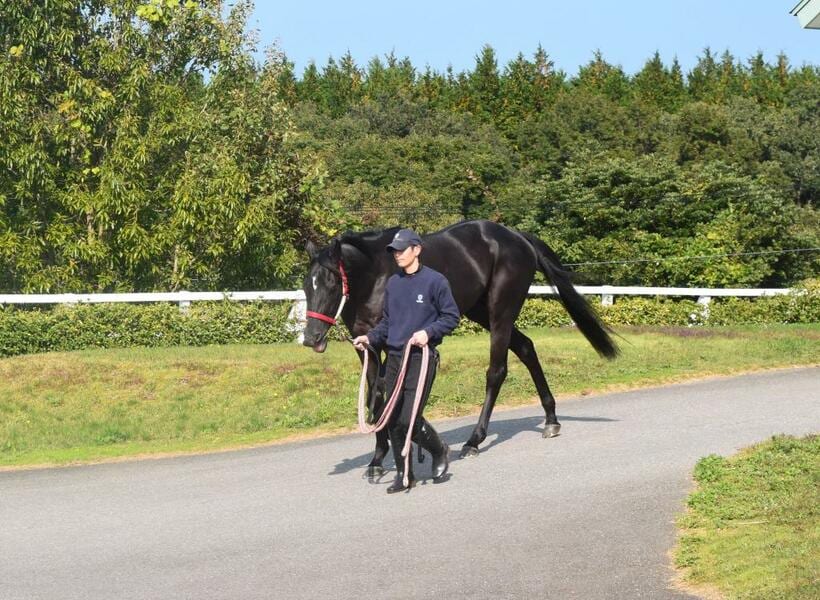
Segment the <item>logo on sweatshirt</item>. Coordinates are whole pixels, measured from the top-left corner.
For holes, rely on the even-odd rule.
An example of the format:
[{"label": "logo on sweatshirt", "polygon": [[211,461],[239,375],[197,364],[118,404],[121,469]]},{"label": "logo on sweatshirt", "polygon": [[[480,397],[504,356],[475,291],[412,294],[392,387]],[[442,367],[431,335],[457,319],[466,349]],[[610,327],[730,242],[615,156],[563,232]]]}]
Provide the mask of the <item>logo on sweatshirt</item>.
[{"label": "logo on sweatshirt", "polygon": [[423,303],[423,295],[421,294],[420,293],[417,297],[416,303]]}]

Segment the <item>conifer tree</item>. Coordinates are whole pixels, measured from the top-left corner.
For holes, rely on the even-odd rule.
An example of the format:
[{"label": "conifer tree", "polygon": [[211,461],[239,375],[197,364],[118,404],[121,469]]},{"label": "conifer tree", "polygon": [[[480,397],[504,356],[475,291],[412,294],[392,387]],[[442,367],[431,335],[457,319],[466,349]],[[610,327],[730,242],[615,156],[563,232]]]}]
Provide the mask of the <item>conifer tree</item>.
[{"label": "conifer tree", "polygon": [[485,45],[476,57],[476,67],[468,77],[468,99],[467,106],[468,110],[484,121],[490,121],[499,116],[501,104],[501,84],[495,52],[491,46]]}]

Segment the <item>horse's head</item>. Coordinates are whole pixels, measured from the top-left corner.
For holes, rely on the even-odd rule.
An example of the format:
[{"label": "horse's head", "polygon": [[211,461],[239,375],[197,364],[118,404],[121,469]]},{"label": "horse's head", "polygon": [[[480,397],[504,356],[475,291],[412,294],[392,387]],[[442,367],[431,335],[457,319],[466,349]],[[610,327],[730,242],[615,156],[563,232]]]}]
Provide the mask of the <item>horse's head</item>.
[{"label": "horse's head", "polygon": [[306,297],[307,313],[307,322],[304,334],[304,345],[312,347],[316,352],[324,352],[327,345],[327,337],[331,327],[339,317],[347,291],[346,276],[342,265],[341,242],[337,237],[328,247],[320,250],[312,242],[308,242],[307,247],[311,260],[303,285]]}]

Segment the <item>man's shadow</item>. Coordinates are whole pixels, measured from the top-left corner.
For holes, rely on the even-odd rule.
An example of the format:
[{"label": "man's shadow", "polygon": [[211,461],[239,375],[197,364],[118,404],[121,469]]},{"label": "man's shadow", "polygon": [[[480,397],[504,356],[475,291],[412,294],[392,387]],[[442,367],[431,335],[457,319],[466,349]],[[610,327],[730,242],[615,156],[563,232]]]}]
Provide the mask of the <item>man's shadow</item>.
[{"label": "man's shadow", "polygon": [[[543,431],[544,425],[544,416],[538,416],[496,421],[491,423],[488,432],[488,438],[494,436],[491,442],[479,449],[484,452],[513,438],[517,434],[527,431]],[[458,455],[458,450],[469,437],[475,425],[467,425],[455,429],[439,432],[442,438],[451,448],[451,462],[463,459]],[[327,475],[337,475],[360,469],[364,470],[372,459],[373,451],[355,457],[344,459],[335,465],[332,471]],[[614,422],[618,419],[598,417],[583,417],[559,416],[559,422]],[[384,461],[384,468],[395,468],[391,451]],[[376,439],[370,435],[371,440]]]}]

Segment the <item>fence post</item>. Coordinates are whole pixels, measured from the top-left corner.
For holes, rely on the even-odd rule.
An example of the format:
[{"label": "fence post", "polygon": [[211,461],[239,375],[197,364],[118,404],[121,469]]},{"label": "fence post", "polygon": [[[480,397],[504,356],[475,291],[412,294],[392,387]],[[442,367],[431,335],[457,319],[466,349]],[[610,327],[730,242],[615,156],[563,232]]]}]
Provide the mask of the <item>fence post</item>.
[{"label": "fence post", "polygon": [[700,296],[696,302],[702,306],[701,312],[704,322],[708,321],[709,317],[709,309],[711,300],[711,296]]},{"label": "fence post", "polygon": [[306,324],[306,300],[296,300],[291,308],[288,317],[288,330],[296,336],[295,342],[301,345],[304,341],[304,331]]},{"label": "fence post", "polygon": [[[179,309],[181,313],[188,313],[189,309],[190,309],[191,301],[186,299],[181,299],[178,303]],[[188,292],[185,290],[180,290],[180,294],[185,294]]]},{"label": "fence post", "polygon": [[[612,306],[614,303],[614,295],[610,293],[605,293],[601,295],[601,306]],[[602,288],[609,288],[613,286],[603,285]]]}]

